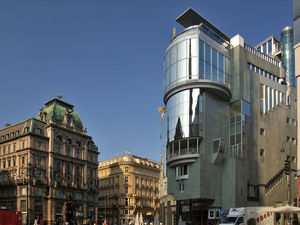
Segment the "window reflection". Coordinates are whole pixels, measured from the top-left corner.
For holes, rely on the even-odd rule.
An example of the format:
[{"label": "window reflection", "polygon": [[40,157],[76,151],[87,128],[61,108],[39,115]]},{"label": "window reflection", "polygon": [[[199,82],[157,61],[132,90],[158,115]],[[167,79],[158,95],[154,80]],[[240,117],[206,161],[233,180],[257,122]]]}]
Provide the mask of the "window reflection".
[{"label": "window reflection", "polygon": [[169,89],[170,87],[182,82],[192,79],[202,79],[213,80],[217,82],[224,83],[228,83],[229,81],[228,77],[229,71],[229,58],[225,57],[224,55],[208,44],[197,38],[192,38],[180,42],[175,45],[169,49],[165,56],[164,74],[165,90]]},{"label": "window reflection", "polygon": [[170,141],[177,140],[188,137],[199,136],[201,131],[203,127],[202,122],[203,124],[203,98],[200,89],[196,88],[197,89],[192,89],[183,91],[176,94],[169,99],[167,105],[167,112],[166,114],[168,122],[167,125],[167,131],[168,135],[167,139]]}]

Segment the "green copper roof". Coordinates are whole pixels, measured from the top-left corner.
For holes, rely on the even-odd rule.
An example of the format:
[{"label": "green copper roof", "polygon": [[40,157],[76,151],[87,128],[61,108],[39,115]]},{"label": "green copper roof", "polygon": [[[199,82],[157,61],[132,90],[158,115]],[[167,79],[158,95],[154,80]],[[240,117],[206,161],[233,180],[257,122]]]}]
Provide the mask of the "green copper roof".
[{"label": "green copper roof", "polygon": [[[83,126],[82,121],[78,113],[73,110],[74,106],[61,100],[62,99],[55,98],[45,103],[45,107],[41,110],[37,117],[38,119],[48,121],[51,117],[54,119],[58,121],[63,122],[65,113],[66,114],[70,114],[73,118],[73,123],[76,128],[83,129]],[[46,113],[45,118],[41,118],[41,113]]]}]

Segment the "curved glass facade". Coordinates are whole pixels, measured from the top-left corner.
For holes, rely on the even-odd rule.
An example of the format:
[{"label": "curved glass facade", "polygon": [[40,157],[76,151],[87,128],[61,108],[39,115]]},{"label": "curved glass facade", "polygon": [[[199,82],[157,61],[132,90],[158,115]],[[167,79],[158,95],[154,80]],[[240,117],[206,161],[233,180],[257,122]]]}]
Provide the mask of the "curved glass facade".
[{"label": "curved glass facade", "polygon": [[221,83],[229,85],[228,79],[229,69],[229,58],[214,48],[210,45],[198,38],[188,38],[175,44],[167,51],[165,55],[164,72],[164,90],[166,91],[185,81],[194,79],[201,80],[212,80]]},{"label": "curved glass facade", "polygon": [[283,57],[282,58],[283,66],[285,67],[286,71],[286,81],[288,85],[291,85],[296,86],[295,69],[295,63],[294,50],[293,31],[292,27],[288,27],[282,30],[281,34],[280,46],[282,53]]},{"label": "curved glass facade", "polygon": [[164,135],[165,143],[170,142],[184,138],[193,137],[198,137],[203,127],[203,98],[201,94],[201,90],[198,88],[194,89],[190,89],[182,91],[174,95],[168,100],[167,105],[167,110],[164,121],[164,131],[167,131]]}]

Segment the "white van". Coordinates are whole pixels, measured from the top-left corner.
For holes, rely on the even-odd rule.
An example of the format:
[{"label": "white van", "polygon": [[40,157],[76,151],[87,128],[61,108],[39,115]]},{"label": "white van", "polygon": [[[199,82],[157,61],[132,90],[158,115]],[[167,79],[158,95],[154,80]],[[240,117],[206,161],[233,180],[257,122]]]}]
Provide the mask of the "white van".
[{"label": "white van", "polygon": [[[220,225],[245,225],[249,224],[264,225],[274,225],[274,213],[268,211],[271,209],[273,209],[273,207],[244,207],[242,208],[231,208],[228,215],[225,217],[221,217],[221,221]],[[253,221],[251,224],[251,220]]]}]

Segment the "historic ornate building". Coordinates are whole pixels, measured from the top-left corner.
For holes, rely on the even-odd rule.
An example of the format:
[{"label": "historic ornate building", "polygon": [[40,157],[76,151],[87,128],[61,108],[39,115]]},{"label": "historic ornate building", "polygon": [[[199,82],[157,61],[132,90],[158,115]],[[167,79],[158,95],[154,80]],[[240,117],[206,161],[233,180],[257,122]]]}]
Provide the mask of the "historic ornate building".
[{"label": "historic ornate building", "polygon": [[137,213],[142,213],[144,220],[153,221],[153,218],[156,212],[159,212],[159,185],[160,163],[149,159],[143,158],[126,153],[122,156],[110,159],[99,163],[98,172],[99,184],[98,217],[104,220],[110,221],[114,224],[125,224],[126,218],[129,223],[133,221]]},{"label": "historic ornate building", "polygon": [[96,209],[98,150],[91,137],[87,135],[87,130],[83,128],[83,124],[77,112],[74,111],[72,105],[61,100],[61,98],[54,98],[46,103],[44,108],[40,110],[37,118],[31,118],[13,125],[6,124],[4,128],[0,130],[0,209],[17,210],[22,212],[23,218],[23,223],[29,222],[30,223],[37,217],[41,218],[49,224],[53,224],[57,221],[68,221],[75,220],[79,225],[95,219]]}]

